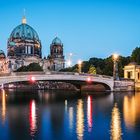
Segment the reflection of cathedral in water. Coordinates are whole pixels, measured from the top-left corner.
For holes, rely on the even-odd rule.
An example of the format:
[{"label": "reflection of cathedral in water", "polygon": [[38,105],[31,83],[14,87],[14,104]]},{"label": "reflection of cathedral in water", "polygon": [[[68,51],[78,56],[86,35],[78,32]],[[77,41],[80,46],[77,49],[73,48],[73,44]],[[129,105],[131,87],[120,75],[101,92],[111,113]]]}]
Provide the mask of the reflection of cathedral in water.
[{"label": "reflection of cathedral in water", "polygon": [[57,37],[53,40],[50,46],[50,53],[47,58],[45,56],[42,60],[42,47],[41,42],[37,33],[33,28],[26,23],[26,20],[25,15],[22,20],[22,24],[18,25],[12,32],[8,40],[7,45],[7,58],[6,58],[4,53],[1,49],[0,54],[0,70],[1,72],[5,72],[7,71],[3,68],[6,68],[13,71],[14,70],[15,70],[22,66],[26,66],[30,64],[31,63],[37,63],[41,66],[42,66],[44,71],[51,70],[58,71],[64,68],[64,61],[63,48],[63,44],[59,38]]}]

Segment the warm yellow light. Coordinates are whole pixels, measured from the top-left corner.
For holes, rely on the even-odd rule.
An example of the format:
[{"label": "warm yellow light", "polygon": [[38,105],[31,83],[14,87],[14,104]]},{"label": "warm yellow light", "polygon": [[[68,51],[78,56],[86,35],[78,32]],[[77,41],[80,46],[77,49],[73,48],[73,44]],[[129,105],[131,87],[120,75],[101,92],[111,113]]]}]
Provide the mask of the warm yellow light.
[{"label": "warm yellow light", "polygon": [[82,140],[84,135],[84,114],[83,105],[83,101],[80,99],[79,98],[77,105],[77,109],[76,120],[77,120],[76,124],[76,128],[77,138],[78,140]]},{"label": "warm yellow light", "polygon": [[121,140],[122,139],[122,135],[121,122],[120,114],[119,110],[117,106],[117,104],[115,104],[115,106],[113,108],[112,112],[111,127],[111,140]]},{"label": "warm yellow light", "polygon": [[22,24],[26,24],[27,22],[26,17],[24,15],[22,19]]},{"label": "warm yellow light", "polygon": [[80,60],[78,60],[78,64],[81,65],[82,63],[82,61]]},{"label": "warm yellow light", "polygon": [[5,90],[2,90],[2,122],[5,123],[6,115],[6,97]]},{"label": "warm yellow light", "polygon": [[119,55],[116,53],[113,54],[113,59],[116,60],[118,59]]}]

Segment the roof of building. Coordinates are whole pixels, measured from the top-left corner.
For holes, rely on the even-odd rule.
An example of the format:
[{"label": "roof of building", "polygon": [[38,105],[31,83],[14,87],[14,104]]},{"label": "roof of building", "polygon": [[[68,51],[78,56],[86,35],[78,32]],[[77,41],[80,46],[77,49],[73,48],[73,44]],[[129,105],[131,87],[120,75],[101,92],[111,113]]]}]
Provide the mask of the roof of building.
[{"label": "roof of building", "polygon": [[62,45],[62,41],[57,37],[55,37],[52,42],[53,45]]},{"label": "roof of building", "polygon": [[15,27],[10,36],[10,38],[16,38],[25,39],[34,40],[38,40],[39,42],[39,37],[37,33],[30,25],[26,24],[26,20],[25,17],[23,17],[22,22],[22,24],[21,24],[16,27]]}]

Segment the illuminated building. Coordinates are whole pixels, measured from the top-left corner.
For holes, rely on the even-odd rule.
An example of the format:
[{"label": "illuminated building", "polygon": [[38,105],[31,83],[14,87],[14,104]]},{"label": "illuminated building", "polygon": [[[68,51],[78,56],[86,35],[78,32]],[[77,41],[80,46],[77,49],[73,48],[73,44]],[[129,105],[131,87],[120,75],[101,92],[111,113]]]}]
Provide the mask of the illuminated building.
[{"label": "illuminated building", "polygon": [[[42,60],[42,47],[41,42],[37,33],[31,26],[27,24],[26,18],[27,17],[23,16],[22,21],[22,23],[16,27],[15,27],[11,33],[7,43],[7,59],[9,71],[14,71],[23,66],[26,66],[32,63],[37,63],[42,67],[44,71],[52,70],[54,71],[58,71],[64,68],[64,62],[63,48],[63,44],[59,38],[57,37],[54,39],[53,40],[50,46],[50,53],[47,58],[45,56]],[[0,57],[6,56],[1,54],[3,54],[3,52],[1,51],[0,52]],[[0,65],[1,67],[1,63]]]},{"label": "illuminated building", "polygon": [[58,71],[64,68],[64,63],[65,63],[64,59],[63,50],[63,45],[61,41],[57,36],[55,39],[54,37],[54,41],[53,39],[51,46],[50,44],[50,54],[49,58],[53,63],[53,69],[54,71]]},{"label": "illuminated building", "polygon": [[39,37],[37,33],[31,26],[26,23],[26,19],[27,18],[23,17],[22,22],[23,23],[19,25],[15,28],[14,29],[11,34],[9,40],[8,38],[7,50],[8,48],[7,56],[10,58],[16,58],[16,59],[20,58],[24,58],[32,56],[39,58],[41,58],[42,54],[41,53],[42,46],[41,45],[41,40],[40,42]]},{"label": "illuminated building", "polygon": [[127,66],[124,67],[124,78],[133,79],[135,81],[135,85],[136,89],[140,89],[140,65],[138,65],[134,62],[129,63]]},{"label": "illuminated building", "polygon": [[0,73],[8,73],[8,64],[9,64],[5,54],[4,51],[0,50]]}]

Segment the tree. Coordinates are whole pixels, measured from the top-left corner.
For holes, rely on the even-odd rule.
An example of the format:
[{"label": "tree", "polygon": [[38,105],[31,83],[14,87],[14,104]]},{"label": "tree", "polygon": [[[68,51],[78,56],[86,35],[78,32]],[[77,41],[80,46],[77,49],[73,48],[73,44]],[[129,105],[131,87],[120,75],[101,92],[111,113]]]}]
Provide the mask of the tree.
[{"label": "tree", "polygon": [[[108,56],[110,57],[104,59],[100,58],[96,58],[94,57],[89,59],[89,61],[83,61],[82,66],[82,72],[87,73],[93,73],[93,72],[92,68],[90,68],[91,66],[96,68],[96,72],[97,74],[106,75],[112,76],[113,74],[113,63],[112,56]],[[130,62],[130,58],[129,56],[127,57],[119,56],[118,64],[119,76],[122,77],[123,77],[124,73],[123,69],[126,64],[127,66]],[[77,71],[78,67],[78,64],[74,65],[73,67],[62,69],[64,70],[60,70],[63,71],[73,72]]]},{"label": "tree", "polygon": [[23,72],[36,71],[43,71],[42,67],[37,63],[32,63],[27,66],[23,66],[18,69],[17,68],[17,72]]},{"label": "tree", "polygon": [[136,47],[133,51],[131,55],[131,61],[133,62],[137,62],[135,63],[140,64],[140,47]]},{"label": "tree", "polygon": [[88,73],[91,74],[96,74],[96,67],[95,69],[94,65],[90,65]]}]

